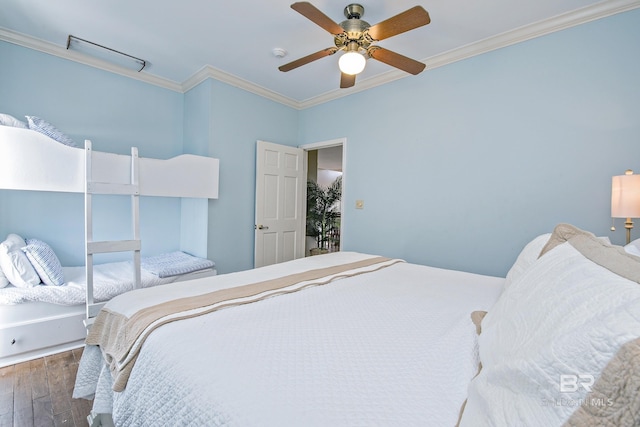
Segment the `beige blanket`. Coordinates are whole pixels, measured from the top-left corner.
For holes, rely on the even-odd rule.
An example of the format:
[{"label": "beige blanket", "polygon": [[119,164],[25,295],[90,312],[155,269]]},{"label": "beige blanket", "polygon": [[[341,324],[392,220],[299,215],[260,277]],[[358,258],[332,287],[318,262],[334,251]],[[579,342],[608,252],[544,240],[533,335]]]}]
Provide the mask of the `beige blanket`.
[{"label": "beige blanket", "polygon": [[585,399],[585,404],[580,406],[571,416],[564,426],[569,427],[603,427],[636,426],[640,425],[640,338],[631,341],[622,346],[613,359],[609,362]]},{"label": "beige blanket", "polygon": [[216,311],[220,309],[250,303],[274,296],[294,292],[312,286],[323,285],[339,278],[349,277],[389,266],[402,261],[381,257],[374,257],[359,261],[302,272],[273,279],[174,300],[141,309],[134,314],[128,317],[107,305],[99,314],[89,332],[86,343],[99,346],[110,368],[114,382],[113,391],[122,391],[125,387],[138,355],[142,344],[146,338],[154,329],[173,321],[190,318]]}]

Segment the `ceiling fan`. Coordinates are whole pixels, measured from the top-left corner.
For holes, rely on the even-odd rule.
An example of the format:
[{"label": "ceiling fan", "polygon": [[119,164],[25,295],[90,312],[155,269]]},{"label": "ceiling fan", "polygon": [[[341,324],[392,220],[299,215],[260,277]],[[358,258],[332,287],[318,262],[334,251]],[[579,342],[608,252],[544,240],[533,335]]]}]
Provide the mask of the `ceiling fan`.
[{"label": "ceiling fan", "polygon": [[280,71],[286,72],[319,59],[332,55],[341,50],[346,52],[340,57],[339,66],[341,71],[340,88],[346,88],[354,86],[356,77],[365,67],[367,58],[372,58],[412,74],[416,75],[424,70],[425,64],[376,45],[373,43],[428,24],[430,24],[430,17],[426,10],[420,6],[416,6],[377,24],[372,26],[361,18],[364,13],[364,7],[359,4],[351,4],[344,8],[344,15],[348,19],[338,24],[309,2],[295,2],[290,7],[333,35],[335,47],[330,47],[306,56],[279,67]]}]

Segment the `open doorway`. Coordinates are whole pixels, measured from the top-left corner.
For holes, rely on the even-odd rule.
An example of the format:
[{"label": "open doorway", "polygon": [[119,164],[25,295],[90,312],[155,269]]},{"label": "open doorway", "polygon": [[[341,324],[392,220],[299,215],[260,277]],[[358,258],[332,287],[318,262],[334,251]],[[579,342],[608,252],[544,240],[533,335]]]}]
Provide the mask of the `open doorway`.
[{"label": "open doorway", "polygon": [[339,251],[341,246],[342,226],[342,216],[344,177],[344,155],[345,143],[344,139],[322,142],[301,147],[307,152],[307,174],[306,223],[305,256],[322,253]]}]

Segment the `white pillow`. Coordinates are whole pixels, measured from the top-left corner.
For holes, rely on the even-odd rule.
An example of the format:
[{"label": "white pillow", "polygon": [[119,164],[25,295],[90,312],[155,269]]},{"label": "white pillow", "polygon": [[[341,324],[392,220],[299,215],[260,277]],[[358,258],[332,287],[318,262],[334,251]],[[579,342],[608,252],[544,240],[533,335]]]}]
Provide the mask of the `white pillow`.
[{"label": "white pillow", "polygon": [[552,233],[547,233],[538,236],[528,243],[519,254],[515,262],[507,274],[504,286],[506,288],[515,280],[519,278],[522,274],[525,271],[537,260],[543,248],[548,241]]},{"label": "white pillow", "polygon": [[6,239],[0,245],[0,267],[10,283],[17,287],[31,287],[40,284],[40,278],[27,257],[21,249],[27,245],[23,238],[15,234],[9,234]]},{"label": "white pillow", "polygon": [[19,249],[23,247],[26,246],[26,241],[20,236],[16,234],[12,233],[10,233],[2,243],[6,245],[9,250]]},{"label": "white pillow", "polygon": [[640,256],[640,239],[637,239],[624,246],[625,251],[630,254],[637,256]]},{"label": "white pillow", "polygon": [[20,128],[28,128],[28,125],[24,122],[20,120],[19,120],[12,116],[7,114],[0,113],[0,125],[1,125]]},{"label": "white pillow", "polygon": [[[525,246],[521,252],[513,265],[507,274],[504,286],[506,288],[515,280],[538,259],[542,250],[551,237],[551,233],[546,233],[536,237]],[[606,237],[597,237],[605,243],[610,244],[609,238],[605,236]]]},{"label": "white pillow", "polygon": [[0,269],[0,288],[4,288],[5,287],[10,283],[8,279],[6,277],[1,268]]},{"label": "white pillow", "polygon": [[[468,398],[460,426],[562,425],[570,420],[570,425],[601,425],[605,421],[610,425],[623,425],[629,420],[621,417],[633,416],[639,379],[637,369],[626,364],[627,373],[616,370],[630,346],[637,346],[640,341],[640,267],[640,261],[592,236],[579,236],[576,242],[570,240],[549,250],[506,289],[483,320],[481,334],[478,340],[482,370],[469,386]],[[633,276],[632,280],[612,272]],[[626,383],[635,388],[630,391]]]}]

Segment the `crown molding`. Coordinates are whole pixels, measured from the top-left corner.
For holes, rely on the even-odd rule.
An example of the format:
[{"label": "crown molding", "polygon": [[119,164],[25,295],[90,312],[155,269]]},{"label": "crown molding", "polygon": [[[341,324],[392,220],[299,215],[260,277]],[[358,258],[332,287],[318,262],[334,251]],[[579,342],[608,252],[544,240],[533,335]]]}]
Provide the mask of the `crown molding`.
[{"label": "crown molding", "polygon": [[526,41],[613,15],[635,9],[640,7],[640,0],[607,0],[602,2],[535,23],[518,28],[444,53],[425,60],[428,68],[437,68],[461,60]]},{"label": "crown molding", "polygon": [[[426,65],[426,70],[437,68],[465,59],[515,44],[576,26],[620,13],[626,12],[640,7],[640,0],[606,0],[599,3],[528,25],[457,48],[422,60]],[[398,70],[393,70],[386,73],[361,81],[355,86],[349,89],[339,89],[299,102],[299,109],[305,109],[318,105],[403,78],[411,76]]]},{"label": "crown molding", "polygon": [[258,85],[228,73],[209,65],[206,65],[188,79],[182,83],[182,91],[186,92],[209,78],[214,79],[219,81],[239,88],[293,108],[299,109],[299,102],[293,99],[287,97]]},{"label": "crown molding", "polygon": [[154,75],[144,71],[139,72],[95,58],[50,42],[0,27],[0,40],[87,65],[174,91],[182,93],[186,92],[209,78],[223,82],[293,108],[299,109],[299,102],[275,92],[225,72],[209,65],[203,67],[184,82],[180,83]]},{"label": "crown molding", "polygon": [[165,88],[173,91],[182,92],[181,85],[175,82],[143,71],[137,72],[115,64],[89,56],[73,50],[68,50],[64,47],[44,40],[3,28],[0,28],[0,40],[66,59],[81,63],[110,72],[141,81]]},{"label": "crown molding", "polygon": [[[303,101],[297,101],[209,65],[204,66],[185,81],[180,83],[154,75],[144,71],[138,72],[67,49],[65,47],[4,28],[0,28],[0,40],[77,62],[174,91],[184,93],[209,78],[214,79],[296,109],[302,110],[379,86],[410,76],[403,72],[395,69],[377,76],[359,81],[357,85],[348,89],[337,89]],[[478,55],[603,18],[635,9],[640,7],[640,0],[605,0],[599,3],[589,6],[475,42],[423,60],[429,70],[440,67]]]}]

